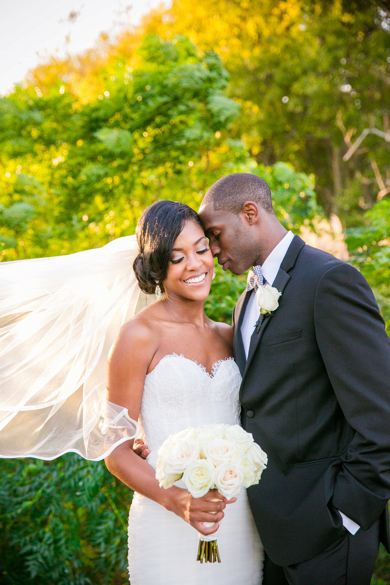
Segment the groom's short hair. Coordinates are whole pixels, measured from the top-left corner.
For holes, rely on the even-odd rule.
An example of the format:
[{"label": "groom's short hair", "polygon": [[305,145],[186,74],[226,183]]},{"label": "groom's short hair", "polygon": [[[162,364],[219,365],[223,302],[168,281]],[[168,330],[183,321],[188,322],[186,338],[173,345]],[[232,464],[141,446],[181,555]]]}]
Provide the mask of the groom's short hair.
[{"label": "groom's short hair", "polygon": [[228,211],[234,214],[238,215],[246,201],[253,201],[259,204],[263,209],[269,213],[274,213],[270,188],[266,182],[256,175],[245,173],[234,173],[221,178],[212,185],[206,193],[202,201],[202,206],[213,202],[214,209]]}]

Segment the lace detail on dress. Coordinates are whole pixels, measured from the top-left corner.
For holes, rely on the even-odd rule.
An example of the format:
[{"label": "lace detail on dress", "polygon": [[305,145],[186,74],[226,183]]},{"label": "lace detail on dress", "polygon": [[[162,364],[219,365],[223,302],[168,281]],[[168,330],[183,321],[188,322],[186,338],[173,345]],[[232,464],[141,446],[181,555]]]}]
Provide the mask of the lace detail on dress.
[{"label": "lace detail on dress", "polygon": [[182,355],[173,353],[164,356],[152,371],[146,376],[140,415],[141,433],[152,452],[157,450],[166,438],[171,434],[189,427],[221,422],[231,424],[238,424],[240,414],[239,391],[241,380],[239,369],[233,358],[219,360],[213,364],[211,373],[201,364]]},{"label": "lace detail on dress", "polygon": [[178,354],[172,351],[172,353],[165,355],[155,367],[148,375],[152,374],[153,372],[158,366],[161,361],[171,357],[179,357],[194,363],[199,367],[211,378],[215,377],[217,371],[222,362],[229,361],[234,361],[233,357],[224,358],[217,361],[212,364],[211,374],[204,365],[193,359],[185,357],[183,354]]}]

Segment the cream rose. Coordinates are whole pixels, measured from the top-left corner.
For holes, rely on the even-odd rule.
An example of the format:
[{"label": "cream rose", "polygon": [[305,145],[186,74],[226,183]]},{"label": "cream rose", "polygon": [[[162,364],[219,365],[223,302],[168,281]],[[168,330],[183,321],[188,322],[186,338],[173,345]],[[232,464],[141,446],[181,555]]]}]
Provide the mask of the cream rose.
[{"label": "cream rose", "polygon": [[225,432],[225,438],[233,442],[236,446],[236,454],[239,455],[244,454],[253,442],[253,436],[249,433],[244,430],[241,426],[237,425],[228,426]]},{"label": "cream rose", "polygon": [[173,436],[174,438],[174,442],[179,441],[177,440],[183,439],[191,441],[195,441],[197,440],[197,436],[199,432],[199,429],[191,427],[183,430]]},{"label": "cream rose", "polygon": [[255,484],[259,483],[259,479],[257,479],[256,473],[257,473],[256,469],[252,460],[247,454],[243,454],[236,462],[242,467],[244,475],[243,483],[243,487],[247,488]]},{"label": "cream rose", "polygon": [[219,493],[229,499],[236,496],[239,492],[243,484],[244,478],[244,472],[242,466],[237,463],[225,463],[216,468],[214,481]]},{"label": "cream rose", "polygon": [[170,436],[159,448],[157,454],[158,452],[158,458],[160,459],[164,458],[169,454],[172,449],[174,445],[174,441]]},{"label": "cream rose", "polygon": [[279,305],[278,300],[282,293],[279,292],[276,288],[271,286],[269,284],[259,287],[256,292],[256,296],[258,305],[260,309],[260,313],[265,314],[269,313],[277,309]]},{"label": "cream rose", "polygon": [[214,466],[208,460],[202,459],[193,462],[188,466],[183,476],[183,480],[188,490],[194,498],[200,498],[208,492],[214,484]]},{"label": "cream rose", "polygon": [[211,441],[211,442],[204,446],[203,450],[206,457],[215,467],[217,467],[224,463],[228,463],[232,462],[235,456],[236,452],[236,447],[232,440],[218,438]]},{"label": "cream rose", "polygon": [[197,441],[199,446],[201,450],[201,455],[205,457],[204,448],[208,445],[214,440],[223,438],[226,425],[221,424],[219,425],[215,425],[209,424],[211,425],[205,425],[199,429],[200,431],[197,437]]},{"label": "cream rose", "polygon": [[188,440],[183,438],[178,440],[173,446],[169,453],[165,455],[165,472],[172,474],[180,474],[184,472],[187,466],[198,458],[199,454],[199,447],[197,442]]},{"label": "cream rose", "polygon": [[257,443],[253,442],[247,453],[248,456],[252,461],[256,471],[256,479],[259,480],[264,469],[266,468],[268,459],[266,454]]},{"label": "cream rose", "polygon": [[160,487],[167,489],[173,486],[175,482],[181,479],[182,474],[176,474],[166,473],[164,465],[157,465],[156,472],[156,478],[159,482]]}]

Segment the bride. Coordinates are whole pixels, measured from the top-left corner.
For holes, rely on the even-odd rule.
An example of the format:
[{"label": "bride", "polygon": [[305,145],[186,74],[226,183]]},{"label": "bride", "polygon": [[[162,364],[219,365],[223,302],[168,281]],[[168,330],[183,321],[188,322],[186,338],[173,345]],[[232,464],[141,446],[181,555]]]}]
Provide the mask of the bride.
[{"label": "bride", "polygon": [[[32,456],[49,459],[73,450],[93,461],[104,457],[108,469],[135,492],[129,518],[129,571],[132,585],[182,585],[184,578],[187,584],[230,585],[260,585],[262,578],[262,548],[248,505],[245,490],[229,502],[214,490],[195,500],[180,483],[166,490],[159,487],[154,471],[158,448],[169,435],[191,426],[215,423],[239,424],[240,373],[232,357],[232,327],[211,321],[204,313],[204,302],[209,294],[213,272],[213,258],[197,214],[188,205],[160,200],[145,211],[137,227],[138,250],[133,265],[138,287],[134,283],[126,251],[133,239],[123,238],[103,248],[60,258],[5,263],[0,269],[5,284],[0,299],[0,358],[2,362],[0,404],[0,457]],[[195,561],[199,533],[209,535],[217,532],[222,564],[201,564]],[[137,418],[140,423],[141,434],[151,451],[146,461],[132,451],[132,440],[138,432]],[[148,295],[157,292],[160,299],[140,311],[139,289]],[[105,378],[102,365],[120,326],[120,332],[109,354],[106,399],[104,395]],[[15,288],[23,275],[28,286]]]},{"label": "bride", "polygon": [[[164,297],[145,309],[123,326],[110,354],[108,370],[108,401],[125,406],[133,419],[140,417],[144,439],[151,451],[147,462],[136,455],[127,442],[119,446],[105,459],[108,469],[136,492],[131,508],[129,526],[129,571],[132,585],[183,584],[183,574],[187,584],[258,585],[261,581],[261,549],[244,491],[236,500],[228,501],[212,490],[202,498],[194,499],[183,487],[160,488],[154,473],[158,448],[169,435],[191,426],[213,423],[237,424],[239,420],[239,401],[240,374],[232,356],[232,327],[211,321],[204,313],[204,302],[209,294],[213,272],[213,258],[197,214],[184,204],[162,201],[147,209],[136,228],[140,252],[133,265],[140,288],[146,293],[153,293],[158,285]],[[207,535],[215,532],[219,526],[218,542],[222,560],[220,565],[201,565],[195,561],[198,537],[197,531]],[[215,522],[211,527],[204,526],[203,522]]]}]

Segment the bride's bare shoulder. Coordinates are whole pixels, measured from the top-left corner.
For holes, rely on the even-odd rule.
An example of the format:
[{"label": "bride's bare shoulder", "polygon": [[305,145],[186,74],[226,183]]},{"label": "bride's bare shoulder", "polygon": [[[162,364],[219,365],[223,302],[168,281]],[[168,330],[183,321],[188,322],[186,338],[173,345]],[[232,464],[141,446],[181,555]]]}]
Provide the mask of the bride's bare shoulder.
[{"label": "bride's bare shoulder", "polygon": [[213,322],[213,325],[217,334],[231,347],[233,346],[233,341],[234,331],[233,327],[225,323],[221,322]]},{"label": "bride's bare shoulder", "polygon": [[142,354],[145,359],[152,358],[158,347],[158,323],[150,305],[146,308],[122,325],[117,338],[110,353],[129,355],[129,351],[134,356]]}]

